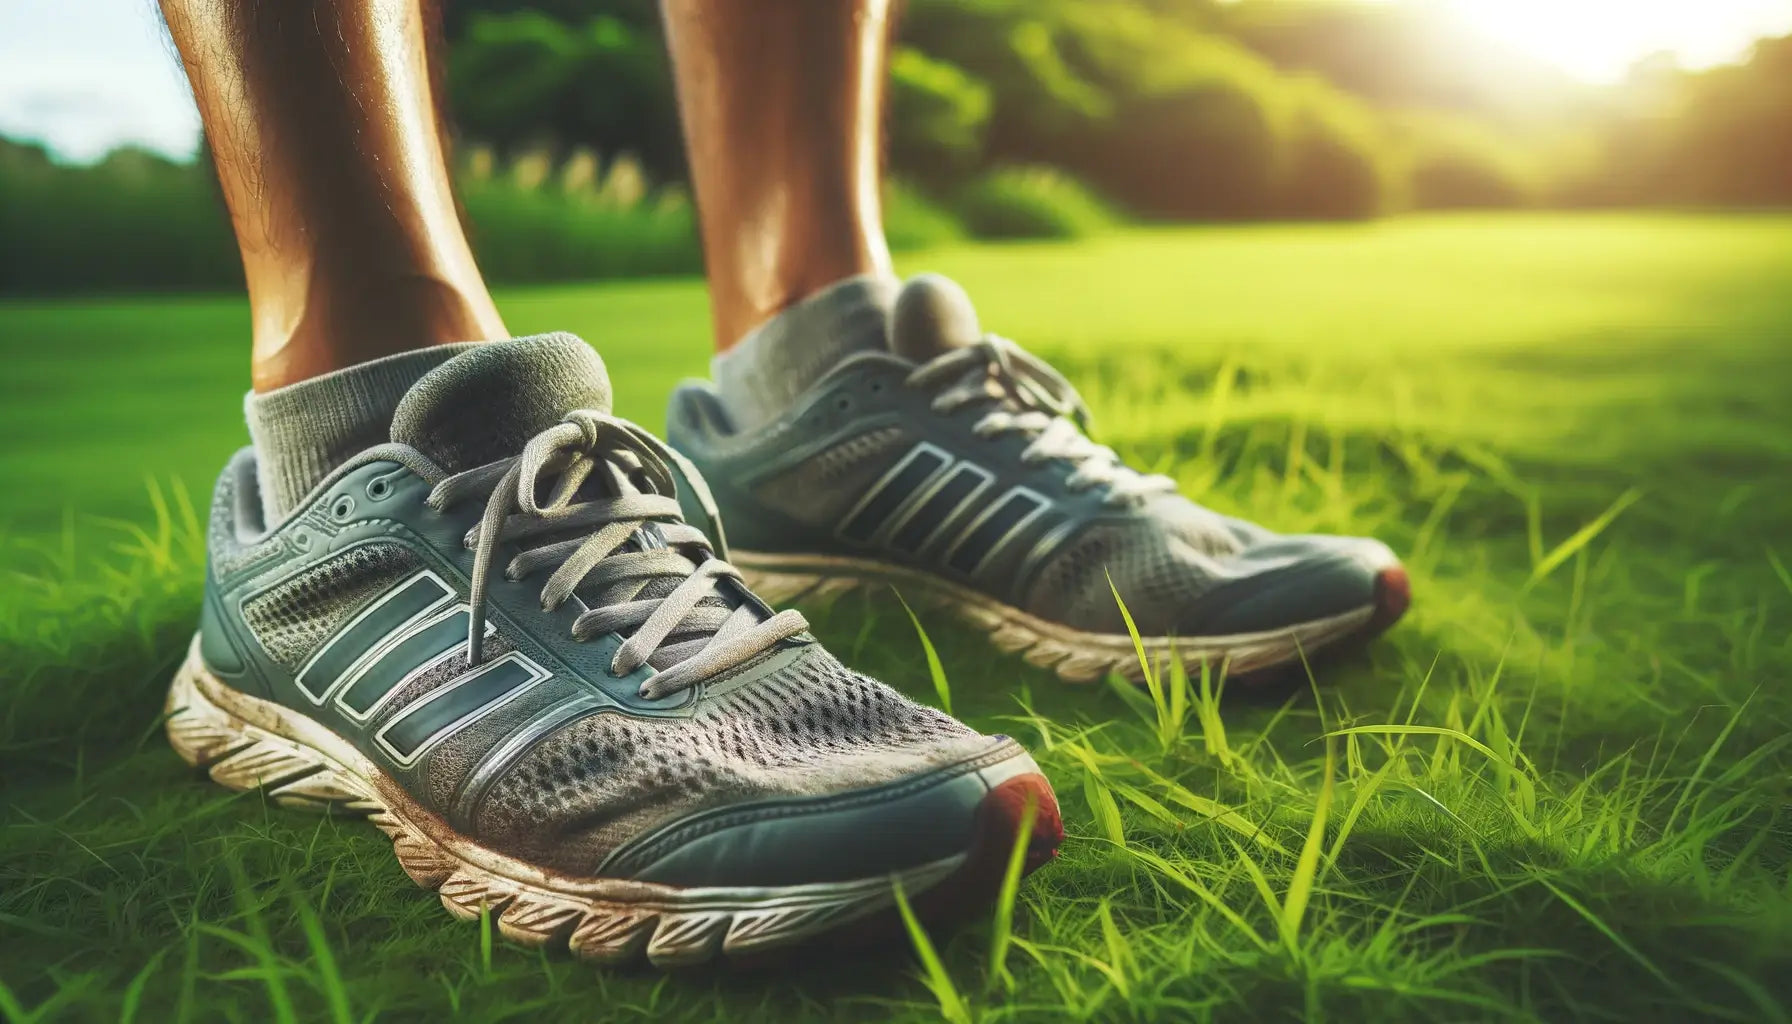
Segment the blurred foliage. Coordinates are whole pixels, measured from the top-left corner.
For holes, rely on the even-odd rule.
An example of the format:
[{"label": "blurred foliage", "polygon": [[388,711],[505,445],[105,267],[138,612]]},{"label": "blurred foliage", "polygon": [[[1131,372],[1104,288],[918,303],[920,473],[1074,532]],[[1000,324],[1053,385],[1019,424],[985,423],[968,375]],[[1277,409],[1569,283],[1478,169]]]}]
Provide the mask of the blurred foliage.
[{"label": "blurred foliage", "polygon": [[908,46],[895,48],[890,58],[888,144],[892,162],[906,173],[940,186],[976,166],[982,153],[992,104],[990,87],[953,64],[935,60]]},{"label": "blurred foliage", "polygon": [[1703,205],[1772,206],[1792,202],[1792,36],[1758,42],[1749,63],[1694,74],[1656,64],[1633,75],[1635,94],[1602,137],[1604,148],[1598,160],[1571,188],[1572,200],[1594,203],[1664,202]]},{"label": "blurred foliage", "polygon": [[527,147],[567,148],[602,142],[607,150],[624,149],[661,180],[680,173],[680,140],[675,101],[670,89],[667,57],[657,33],[604,13],[570,25],[535,10],[475,18],[451,51],[448,82],[456,118],[472,136],[506,154]]},{"label": "blurred foliage", "polygon": [[136,148],[119,149],[91,167],[54,164],[42,148],[0,140],[0,292],[43,293],[77,287],[83,290],[184,289],[241,285],[242,271],[231,233],[209,173],[193,165],[178,164]]},{"label": "blurred foliage", "polygon": [[691,206],[680,189],[650,192],[644,170],[630,157],[601,166],[592,152],[580,150],[558,164],[545,150],[522,153],[503,168],[487,154],[476,150],[466,162],[458,181],[470,234],[484,275],[495,282],[547,281],[650,276],[700,272],[702,264]]},{"label": "blurred foliage", "polygon": [[[41,147],[0,140],[0,294],[240,288],[244,275],[209,161],[177,162],[137,149],[122,149],[92,167],[56,164]],[[526,148],[501,156],[492,146],[464,146],[456,177],[466,223],[483,274],[495,284],[697,274],[703,266],[692,207],[681,185],[657,186],[641,161],[626,155],[605,162],[589,149]],[[915,188],[893,181],[886,190],[886,231],[892,248],[906,250],[941,245],[965,236],[953,213]]]},{"label": "blurred foliage", "polygon": [[[1792,203],[1792,38],[1762,41],[1745,64],[1696,73],[1645,62],[1620,86],[1592,87],[1475,34],[1436,4],[1279,0],[910,0],[890,63],[886,232],[897,248],[934,245],[960,237],[1077,237],[1125,215],[1149,219],[1362,218],[1406,209],[1673,204],[1766,206]],[[483,267],[497,281],[683,272],[700,268],[671,79],[656,0],[463,0],[446,8],[449,102],[470,161],[464,199]],[[31,146],[0,146],[0,291],[228,286],[241,279],[210,173],[127,149],[90,168],[59,167]]]},{"label": "blurred foliage", "polygon": [[1544,188],[1538,158],[1480,122],[1431,114],[1409,114],[1392,118],[1401,162],[1405,169],[1406,204],[1420,208],[1489,208],[1526,206],[1539,200]]},{"label": "blurred foliage", "polygon": [[[1613,90],[1590,86],[1476,33],[1436,4],[1342,4],[1332,0],[910,0],[891,61],[889,153],[893,173],[937,200],[956,196],[992,170],[1011,165],[1052,165],[1086,182],[1117,207],[1150,219],[1355,218],[1406,208],[1670,202],[1762,204],[1792,202],[1792,79],[1784,42],[1764,42],[1751,64],[1698,74],[1667,71]],[[681,179],[671,81],[652,0],[466,0],[450,9],[454,102],[464,133],[506,149],[519,145],[594,145],[606,153],[634,153],[658,180]]]},{"label": "blurred foliage", "polygon": [[900,251],[923,249],[947,244],[965,237],[965,227],[950,210],[919,188],[900,178],[886,180],[882,198],[886,241],[893,250]]},{"label": "blurred foliage", "polygon": [[1044,238],[1065,239],[1085,237],[1113,226],[1114,217],[1101,200],[1079,182],[1055,168],[1044,166],[998,168],[977,178],[965,186],[954,199],[953,208],[971,234],[981,238]]}]

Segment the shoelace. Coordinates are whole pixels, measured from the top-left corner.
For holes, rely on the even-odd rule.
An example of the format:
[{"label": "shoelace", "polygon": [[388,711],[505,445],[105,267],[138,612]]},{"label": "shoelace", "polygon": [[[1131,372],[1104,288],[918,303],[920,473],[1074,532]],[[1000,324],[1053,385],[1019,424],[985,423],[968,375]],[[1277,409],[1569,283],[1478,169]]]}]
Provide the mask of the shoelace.
[{"label": "shoelace", "polygon": [[1051,366],[1006,338],[988,333],[976,343],[939,355],[910,372],[906,384],[927,389],[944,385],[931,403],[936,412],[947,414],[971,402],[996,400],[997,404],[974,423],[973,431],[982,437],[1016,432],[1031,439],[1019,458],[1028,464],[1057,458],[1075,467],[1065,484],[1073,492],[1100,486],[1108,489],[1103,502],[1116,506],[1138,503],[1150,495],[1176,492],[1176,482],[1161,474],[1144,474],[1125,465],[1111,448],[1095,443],[1084,432],[1090,421],[1089,411],[1074,387]]},{"label": "shoelace", "polygon": [[[470,592],[469,663],[482,662],[490,573],[501,543],[578,530],[579,536],[523,550],[505,568],[506,579],[517,580],[556,563],[540,594],[543,610],[557,609],[585,582],[599,588],[627,582],[677,578],[679,583],[663,597],[630,600],[582,611],[571,626],[574,639],[582,641],[613,632],[627,635],[609,666],[612,675],[627,675],[658,655],[662,667],[639,688],[641,698],[656,699],[743,663],[807,629],[806,619],[793,609],[768,615],[752,600],[733,608],[698,605],[717,593],[721,579],[741,580],[739,571],[714,554],[703,532],[683,522],[670,464],[678,462],[707,510],[714,507],[695,469],[651,434],[629,421],[585,409],[532,437],[519,456],[447,477],[433,488],[426,502],[438,511],[489,491],[483,516],[467,537],[475,556]],[[610,497],[575,502],[575,496],[594,471],[606,473],[612,485]],[[699,636],[666,645],[668,636],[694,633]],[[542,482],[552,480],[548,500],[539,500]],[[676,549],[693,547],[702,552],[693,560]],[[635,550],[621,550],[639,535]],[[632,480],[638,472],[646,488]]]}]

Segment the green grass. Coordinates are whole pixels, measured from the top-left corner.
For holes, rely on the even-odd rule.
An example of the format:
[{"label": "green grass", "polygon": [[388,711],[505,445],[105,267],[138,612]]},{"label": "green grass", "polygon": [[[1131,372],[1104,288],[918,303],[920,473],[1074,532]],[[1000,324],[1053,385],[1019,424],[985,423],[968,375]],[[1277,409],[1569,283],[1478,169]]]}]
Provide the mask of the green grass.
[{"label": "green grass", "polygon": [[[1091,398],[1100,435],[1138,464],[1171,472],[1203,502],[1283,529],[1376,533],[1409,558],[1418,601],[1408,621],[1361,659],[1323,672],[1314,689],[1268,700],[1228,692],[1223,680],[1163,674],[1147,689],[1069,687],[989,650],[976,633],[917,608],[943,671],[936,679],[903,605],[885,595],[805,608],[827,642],[856,665],[1032,747],[1059,790],[1070,834],[1061,859],[1022,884],[1010,907],[954,934],[928,937],[938,963],[899,956],[762,973],[622,974],[508,946],[489,928],[453,923],[401,874],[375,830],[221,793],[185,772],[158,735],[158,706],[199,599],[197,523],[212,473],[241,438],[247,311],[236,298],[0,304],[4,579],[0,579],[0,1016],[18,1020],[543,1019],[1035,1019],[1788,1020],[1792,1007],[1792,346],[1792,218],[1603,215],[1433,218],[1347,226],[1124,232],[1081,244],[951,248],[906,262],[958,276],[979,299],[986,322],[1056,360]],[[582,331],[612,366],[622,413],[657,427],[667,386],[704,368],[706,316],[696,281],[513,291],[500,298],[513,329]]]}]

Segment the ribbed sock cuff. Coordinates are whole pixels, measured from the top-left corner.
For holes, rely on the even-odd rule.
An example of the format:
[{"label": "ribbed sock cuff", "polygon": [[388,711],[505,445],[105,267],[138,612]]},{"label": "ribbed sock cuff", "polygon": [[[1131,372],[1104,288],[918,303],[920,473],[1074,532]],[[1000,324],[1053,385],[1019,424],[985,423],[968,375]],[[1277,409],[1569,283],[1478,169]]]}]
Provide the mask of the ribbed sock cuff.
[{"label": "ribbed sock cuff", "polygon": [[901,284],[895,277],[863,275],[842,280],[789,308],[746,335],[737,345],[712,359],[711,372],[723,402],[738,428],[748,431],[776,418],[801,394],[847,356],[860,351],[888,349],[888,317]]},{"label": "ribbed sock cuff", "polygon": [[400,353],[325,374],[265,393],[249,393],[245,399],[245,415],[256,455],[258,479],[265,520],[271,524],[281,519],[314,486],[351,455],[388,440],[394,411],[410,387],[428,371],[480,342],[434,346]]}]

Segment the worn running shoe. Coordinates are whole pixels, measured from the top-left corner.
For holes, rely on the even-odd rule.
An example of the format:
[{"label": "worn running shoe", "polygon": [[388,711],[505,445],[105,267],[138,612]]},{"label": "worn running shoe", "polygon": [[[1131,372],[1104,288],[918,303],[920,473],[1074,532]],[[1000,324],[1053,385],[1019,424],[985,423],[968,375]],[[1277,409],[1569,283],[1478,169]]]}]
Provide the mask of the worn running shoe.
[{"label": "worn running shoe", "polygon": [[603,962],[645,957],[662,966],[758,952],[818,936],[860,939],[891,921],[892,879],[934,913],[970,907],[997,889],[1027,804],[1038,808],[1025,864],[1048,860],[1063,835],[1051,789],[1032,760],[1011,738],[984,736],[843,666],[810,636],[799,613],[768,609],[678,507],[679,488],[707,507],[701,481],[641,427],[611,416],[603,365],[585,343],[565,334],[473,347],[421,377],[397,409],[389,442],[345,460],[279,523],[262,523],[253,450],[239,452],[220,477],[209,522],[209,563],[200,628],[169,692],[167,731],[177,752],[227,787],[264,790],[276,802],[366,815],[392,838],[402,868],[461,918],[491,912],[503,934],[526,944],[554,944]]},{"label": "worn running shoe", "polygon": [[893,586],[912,599],[932,599],[989,632],[995,644],[1073,681],[1089,681],[1115,670],[1138,679],[1143,673],[1114,592],[1124,600],[1156,664],[1178,655],[1194,671],[1203,661],[1248,680],[1340,642],[1380,632],[1400,617],[1409,602],[1407,575],[1390,549],[1375,540],[1328,536],[1287,536],[1208,510],[1181,496],[1170,478],[1137,472],[1085,434],[1088,411],[1061,374],[1010,340],[983,332],[963,290],[945,278],[923,275],[901,288],[873,345],[858,344],[777,415],[743,430],[723,392],[709,382],[686,382],[672,397],[667,437],[706,477],[728,526],[732,559],[758,593],[780,603],[863,585]]}]

